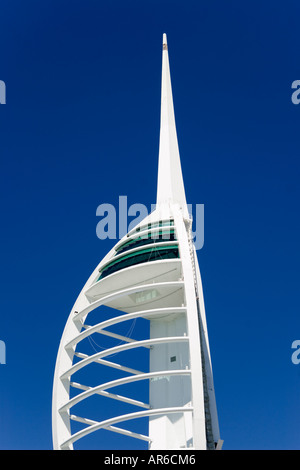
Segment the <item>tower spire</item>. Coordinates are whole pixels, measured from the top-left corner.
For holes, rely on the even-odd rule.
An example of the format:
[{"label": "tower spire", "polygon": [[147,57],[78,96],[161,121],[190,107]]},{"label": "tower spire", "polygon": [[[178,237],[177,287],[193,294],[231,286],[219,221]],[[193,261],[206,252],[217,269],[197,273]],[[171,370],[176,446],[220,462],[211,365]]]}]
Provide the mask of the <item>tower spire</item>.
[{"label": "tower spire", "polygon": [[158,184],[157,189],[157,205],[175,203],[182,207],[184,215],[188,216],[185,193],[180,160],[175,120],[172,91],[170,73],[168,51],[167,38],[166,34],[163,34],[162,72],[161,91],[161,114],[160,131],[159,154]]}]

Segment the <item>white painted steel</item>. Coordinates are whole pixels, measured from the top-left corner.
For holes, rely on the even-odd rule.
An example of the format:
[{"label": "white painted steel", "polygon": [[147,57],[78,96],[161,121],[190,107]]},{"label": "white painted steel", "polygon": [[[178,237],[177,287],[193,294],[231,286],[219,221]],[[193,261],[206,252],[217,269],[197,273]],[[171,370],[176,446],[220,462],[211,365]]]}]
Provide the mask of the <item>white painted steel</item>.
[{"label": "white painted steel", "polygon": [[89,426],[83,430],[78,432],[71,437],[67,441],[63,442],[61,448],[67,450],[71,444],[73,444],[77,440],[95,431],[117,423],[134,419],[154,415],[158,415],[162,414],[167,415],[174,413],[178,414],[179,413],[193,412],[193,408],[177,407],[171,407],[167,408],[136,412],[124,415],[109,419]]},{"label": "white painted steel", "polygon": [[[122,434],[127,436],[132,437],[149,442],[150,438],[147,436],[130,431],[122,429],[118,427],[112,426],[105,426],[104,429],[106,430],[110,430],[116,433]],[[85,424],[92,425],[100,424],[100,423],[94,420],[92,420],[72,415],[71,414],[70,418],[71,420],[80,422]]]},{"label": "white painted steel", "polygon": [[126,377],[105,383],[100,385],[96,387],[90,387],[84,392],[78,395],[72,399],[68,401],[65,405],[61,407],[59,411],[63,412],[69,409],[76,404],[92,395],[96,394],[101,391],[118,386],[134,382],[145,380],[151,380],[159,378],[163,378],[182,375],[185,376],[190,376],[191,371],[186,369],[187,370],[161,370],[158,372],[142,373],[137,375]]},{"label": "white painted steel", "polygon": [[[54,377],[52,419],[54,449],[73,449],[73,444],[82,438],[101,429],[148,442],[148,449],[212,449],[221,447],[201,279],[196,253],[191,237],[191,221],[188,214],[177,140],[170,75],[167,42],[164,34],[163,45],[161,115],[157,201],[156,209],[137,226],[124,236],[96,267],[78,297],[67,321],[60,343]],[[148,260],[117,269],[99,280],[99,275],[112,261],[123,260],[124,256],[135,255],[148,248],[155,251],[160,247],[178,248],[178,258]],[[119,252],[125,242],[166,229],[174,230],[176,239],[172,241],[158,239],[150,245],[144,245]],[[73,409],[83,405],[96,396],[100,400],[106,400],[100,411],[104,413],[101,420],[74,414]],[[113,330],[131,321],[148,323],[150,332],[141,340]],[[122,358],[134,350],[149,354],[148,369],[143,372],[127,363],[122,364]],[[142,383],[149,382],[149,401],[142,397],[126,396],[112,389]],[[114,427],[117,423],[146,417],[149,421],[148,436],[137,431]],[[91,344],[96,333],[103,341],[94,354],[86,354],[82,349],[88,340]],[[92,386],[82,382],[92,363],[103,371],[92,375],[98,384]],[[123,406],[131,406],[143,409],[130,413],[116,412],[115,400]],[[76,432],[70,422],[77,422],[87,427]],[[123,376],[111,375],[111,380],[106,381],[104,369]],[[108,308],[111,313],[110,319],[103,317],[101,311]],[[120,356],[121,363],[104,359],[116,355]],[[118,341],[123,343],[107,345],[106,341]],[[164,227],[157,227],[158,222],[163,222]],[[74,390],[81,390],[75,397]]]},{"label": "white painted steel", "polygon": [[161,87],[161,111],[160,130],[159,153],[159,167],[158,176],[157,199],[157,205],[170,204],[177,204],[182,208],[184,217],[188,217],[188,213],[186,205],[186,201],[185,192],[182,175],[175,120],[169,62],[167,38],[164,33],[163,38],[162,82]]},{"label": "white painted steel", "polygon": [[79,363],[75,364],[69,369],[65,371],[65,373],[61,375],[61,379],[65,379],[92,362],[112,354],[118,353],[129,349],[142,347],[145,345],[154,345],[159,343],[178,342],[188,342],[189,338],[186,336],[180,337],[179,335],[174,337],[165,337],[154,339],[139,341],[133,343],[125,344],[108,349],[97,353],[91,356],[88,356],[82,359]]}]

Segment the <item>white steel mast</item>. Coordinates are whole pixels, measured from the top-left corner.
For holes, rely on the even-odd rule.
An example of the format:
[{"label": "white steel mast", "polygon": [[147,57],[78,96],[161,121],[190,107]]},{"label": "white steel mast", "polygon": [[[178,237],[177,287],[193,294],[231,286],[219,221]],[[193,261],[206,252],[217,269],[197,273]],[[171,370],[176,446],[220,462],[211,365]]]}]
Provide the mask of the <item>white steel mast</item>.
[{"label": "white steel mast", "polygon": [[[196,449],[215,449],[221,447],[216,406],[201,279],[196,253],[191,234],[191,221],[187,208],[177,139],[169,65],[167,39],[164,33],[163,45],[160,142],[159,147],[159,164],[156,209],[124,237],[115,246],[98,265],[82,290],[70,314],[60,343],[55,372],[53,390],[53,441],[55,449],[71,449],[76,441],[98,430],[110,431],[148,442],[148,448],[164,450],[185,448]],[[142,321],[148,323],[148,335],[141,339],[121,335],[115,328],[132,321]],[[85,417],[72,413],[87,400],[96,396],[105,401],[97,409],[97,421],[89,416]],[[80,347],[86,340],[101,335],[116,342],[102,347],[92,355],[81,352]],[[149,396],[147,402],[135,396],[129,397],[122,394],[122,387],[143,382],[149,382]],[[122,361],[130,351],[137,352],[146,349],[148,356],[148,370],[140,371],[135,364]],[[149,419],[148,434],[114,425],[146,417]],[[85,381],[83,373],[92,363],[102,370],[94,374],[97,384],[78,383],[76,376]],[[109,318],[96,318],[95,312],[100,311],[107,307],[112,313]],[[116,372],[116,377],[106,380],[103,368]],[[115,406],[116,402],[130,406],[130,413],[125,407],[123,413]],[[74,432],[70,422],[79,422],[84,426]],[[120,357],[120,363],[114,360]]]}]

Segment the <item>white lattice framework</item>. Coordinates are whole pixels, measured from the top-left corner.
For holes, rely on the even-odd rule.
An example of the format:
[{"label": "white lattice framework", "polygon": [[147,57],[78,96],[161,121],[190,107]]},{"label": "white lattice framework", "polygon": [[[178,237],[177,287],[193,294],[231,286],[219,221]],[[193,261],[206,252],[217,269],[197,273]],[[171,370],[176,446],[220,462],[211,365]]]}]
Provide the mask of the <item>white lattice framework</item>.
[{"label": "white lattice framework", "polygon": [[[148,449],[214,449],[220,447],[218,423],[200,272],[191,233],[191,221],[187,209],[178,148],[169,67],[167,42],[164,34],[163,49],[161,122],[157,203],[156,210],[120,240],[94,270],[75,303],[65,327],[60,343],[55,372],[53,391],[53,440],[55,449],[73,449],[74,442],[99,430],[109,431],[148,442]],[[141,320],[148,325],[143,338],[134,338],[134,328],[126,337],[118,328]],[[92,405],[87,409],[94,410],[99,418],[79,416],[73,411],[95,397],[102,398],[101,405]],[[148,400],[123,394],[122,389],[131,386],[137,392],[141,382],[148,384]],[[137,423],[139,418],[148,418],[148,432],[119,427],[120,422]],[[104,343],[90,355],[82,351],[81,346],[96,337],[106,338]],[[143,350],[148,356],[147,370],[141,371],[134,366]],[[92,377],[94,384],[81,383],[77,377],[85,377],[84,373],[96,365],[99,369],[86,374],[87,380]],[[115,373],[115,378],[106,379],[105,369]],[[81,427],[73,430],[75,421]],[[118,403],[125,407],[122,413]]]}]

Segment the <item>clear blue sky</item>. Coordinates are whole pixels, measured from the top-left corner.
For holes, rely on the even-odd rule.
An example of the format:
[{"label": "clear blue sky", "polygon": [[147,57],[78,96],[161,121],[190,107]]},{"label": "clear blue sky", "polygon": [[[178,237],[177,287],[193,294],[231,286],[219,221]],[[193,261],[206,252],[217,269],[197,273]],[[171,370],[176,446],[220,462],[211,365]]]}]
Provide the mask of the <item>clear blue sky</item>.
[{"label": "clear blue sky", "polygon": [[299,145],[300,107],[291,103],[291,83],[300,77],[299,34],[299,1],[257,1],[131,1],[32,1],[2,0],[0,23],[0,77],[7,85],[7,104],[0,107],[1,207],[1,310],[0,339],[6,342],[8,364],[0,366],[0,449],[51,449],[51,402],[53,374],[59,341],[70,310],[88,276],[115,242],[110,240],[100,241],[96,236],[96,207],[103,202],[117,204],[119,195],[127,195],[129,204],[140,202],[149,206],[155,202],[158,155],[162,34],[167,32],[178,137],[188,202],[205,204],[205,245],[198,253],[203,282],[221,434],[225,449],[300,449],[299,412],[300,367],[291,363],[291,343],[300,337],[300,298]]}]

